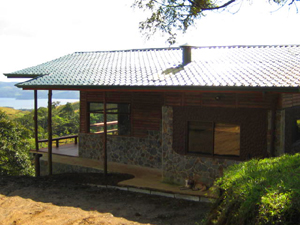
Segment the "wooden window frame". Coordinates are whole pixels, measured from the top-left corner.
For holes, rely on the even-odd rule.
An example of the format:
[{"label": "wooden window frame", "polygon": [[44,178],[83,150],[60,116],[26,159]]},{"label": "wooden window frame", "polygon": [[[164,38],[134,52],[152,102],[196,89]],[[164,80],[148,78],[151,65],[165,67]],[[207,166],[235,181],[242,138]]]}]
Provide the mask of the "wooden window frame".
[{"label": "wooden window frame", "polygon": [[[239,140],[239,154],[237,155],[228,155],[230,154],[223,155],[219,154],[215,154],[215,132],[216,124],[228,124],[238,126],[241,128],[241,125],[239,124],[226,123],[222,122],[202,121],[187,121],[186,130],[187,131],[186,136],[186,154],[189,155],[203,156],[212,157],[231,158],[240,158],[241,154],[241,130],[240,128],[239,135],[240,133]],[[199,152],[194,152],[189,151],[189,125],[191,122],[210,123],[212,124],[212,144],[211,149],[212,147],[212,153]]]},{"label": "wooden window frame", "polygon": [[[131,104],[129,103],[120,102],[122,103],[116,102],[107,102],[106,105],[113,104],[127,104],[129,107],[129,113],[122,113],[106,112],[107,115],[128,115],[129,117],[130,125],[129,134],[127,135],[121,135],[117,134],[112,136],[132,136],[132,115]],[[92,102],[87,102],[87,132],[91,134],[96,134],[91,132],[90,131],[90,115],[91,113],[95,113],[104,114],[104,110],[101,112],[99,112],[91,111],[90,107],[92,103],[105,104],[101,101],[90,101]]]}]

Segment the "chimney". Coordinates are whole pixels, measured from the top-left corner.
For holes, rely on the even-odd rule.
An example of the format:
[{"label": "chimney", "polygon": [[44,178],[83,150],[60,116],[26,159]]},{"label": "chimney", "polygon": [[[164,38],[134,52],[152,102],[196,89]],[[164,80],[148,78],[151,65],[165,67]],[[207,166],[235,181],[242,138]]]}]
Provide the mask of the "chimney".
[{"label": "chimney", "polygon": [[184,66],[190,63],[192,59],[191,58],[191,46],[187,44],[185,44],[179,47],[183,48],[182,49],[182,66]]}]

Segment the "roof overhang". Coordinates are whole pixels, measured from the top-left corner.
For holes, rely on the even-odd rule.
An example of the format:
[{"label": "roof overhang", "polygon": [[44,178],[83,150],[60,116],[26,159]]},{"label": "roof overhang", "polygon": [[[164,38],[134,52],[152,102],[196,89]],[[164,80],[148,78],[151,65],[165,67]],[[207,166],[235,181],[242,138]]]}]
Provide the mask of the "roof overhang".
[{"label": "roof overhang", "polygon": [[41,76],[41,74],[15,74],[7,73],[3,73],[3,75],[4,75],[8,78],[24,78],[26,79],[31,78],[35,78],[39,76]]},{"label": "roof overhang", "polygon": [[233,86],[93,86],[89,85],[85,86],[80,86],[50,85],[36,85],[38,86],[31,85],[26,87],[26,85],[20,85],[16,84],[16,86],[25,90],[63,90],[90,91],[139,91],[137,92],[153,91],[157,92],[159,91],[163,92],[170,91],[209,91],[218,92],[222,91],[239,92],[271,92],[292,93],[296,93],[300,92],[300,87],[255,87],[241,86],[237,87]]}]

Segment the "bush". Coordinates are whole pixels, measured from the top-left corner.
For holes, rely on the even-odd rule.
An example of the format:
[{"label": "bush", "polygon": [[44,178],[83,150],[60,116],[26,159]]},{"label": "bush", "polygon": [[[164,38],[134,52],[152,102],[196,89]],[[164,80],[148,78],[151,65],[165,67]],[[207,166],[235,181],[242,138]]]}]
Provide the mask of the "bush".
[{"label": "bush", "polygon": [[28,130],[22,126],[8,119],[7,115],[4,112],[0,111],[0,175],[33,175],[34,173],[33,167],[29,155],[30,146],[29,141],[30,135]]},{"label": "bush", "polygon": [[216,185],[220,187],[222,193],[217,203],[208,220],[208,224],[228,224],[232,225],[237,224],[300,224],[299,220],[300,214],[300,153],[293,155],[284,155],[280,157],[272,158],[268,158],[260,160],[255,159],[229,167],[225,172],[223,177],[216,181]]}]

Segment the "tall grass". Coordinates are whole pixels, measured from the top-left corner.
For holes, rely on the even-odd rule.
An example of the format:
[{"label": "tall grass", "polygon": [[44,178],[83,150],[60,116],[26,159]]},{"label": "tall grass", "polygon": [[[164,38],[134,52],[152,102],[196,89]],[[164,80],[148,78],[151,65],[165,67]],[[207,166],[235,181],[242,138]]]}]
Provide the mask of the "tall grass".
[{"label": "tall grass", "polygon": [[280,157],[272,158],[268,158],[260,160],[255,159],[229,167],[222,178],[215,182],[221,189],[222,194],[216,206],[209,219],[209,224],[288,224],[300,224],[300,153],[293,155],[284,155]]}]

